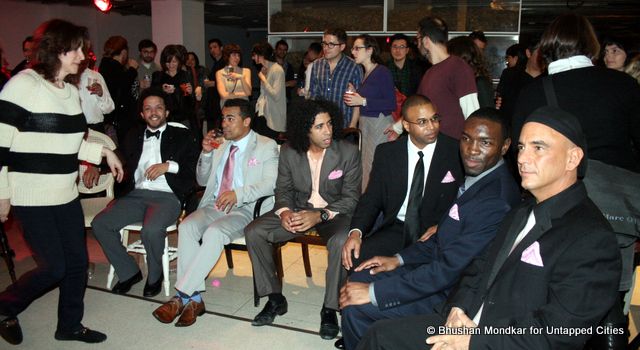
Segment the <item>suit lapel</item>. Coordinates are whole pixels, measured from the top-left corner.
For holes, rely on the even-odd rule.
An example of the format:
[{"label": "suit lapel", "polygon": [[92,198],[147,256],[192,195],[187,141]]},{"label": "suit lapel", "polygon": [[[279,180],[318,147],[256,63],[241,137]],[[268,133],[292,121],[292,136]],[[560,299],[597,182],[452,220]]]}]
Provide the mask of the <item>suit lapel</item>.
[{"label": "suit lapel", "polygon": [[[297,152],[292,149],[292,154],[294,154],[294,161],[292,165],[291,163],[292,174],[301,174],[299,179],[302,183],[302,188],[306,190],[309,193],[311,193],[312,187],[311,176],[311,172],[307,152]],[[299,172],[294,169],[300,169],[300,172]]]},{"label": "suit lapel", "polygon": [[338,165],[339,157],[339,150],[338,141],[334,140],[331,145],[326,151],[323,159],[320,173],[319,184],[319,192],[324,199],[324,196],[327,192],[327,180],[331,171],[335,169]]},{"label": "suit lapel", "polygon": [[244,159],[241,159],[242,163],[242,173],[244,178],[246,179],[250,174],[248,170],[248,167],[249,161],[252,157],[256,158],[254,153],[256,149],[257,145],[257,137],[255,134],[251,134],[251,138],[249,139],[247,143],[247,147],[244,153]]},{"label": "suit lapel", "polygon": [[167,125],[165,129],[161,138],[160,150],[162,162],[166,162],[169,151],[173,149],[174,139],[173,141],[173,136],[174,136],[170,125]]},{"label": "suit lapel", "polygon": [[492,265],[491,271],[487,283],[487,287],[491,286],[497,276],[498,272],[502,267],[509,256],[509,253],[517,236],[524,227],[529,216],[530,206],[523,206],[518,209],[517,213],[513,215],[511,223],[507,227],[502,229],[507,230],[506,237],[503,242]]}]

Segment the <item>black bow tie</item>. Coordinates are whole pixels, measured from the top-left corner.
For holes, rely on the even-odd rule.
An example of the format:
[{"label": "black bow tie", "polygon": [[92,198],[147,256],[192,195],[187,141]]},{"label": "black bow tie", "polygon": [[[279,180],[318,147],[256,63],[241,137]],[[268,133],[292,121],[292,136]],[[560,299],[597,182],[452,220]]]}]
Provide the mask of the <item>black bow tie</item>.
[{"label": "black bow tie", "polygon": [[159,138],[161,133],[160,130],[155,130],[157,131],[153,132],[147,129],[145,132],[146,139],[147,138],[151,138],[149,137],[155,136],[158,140]]}]

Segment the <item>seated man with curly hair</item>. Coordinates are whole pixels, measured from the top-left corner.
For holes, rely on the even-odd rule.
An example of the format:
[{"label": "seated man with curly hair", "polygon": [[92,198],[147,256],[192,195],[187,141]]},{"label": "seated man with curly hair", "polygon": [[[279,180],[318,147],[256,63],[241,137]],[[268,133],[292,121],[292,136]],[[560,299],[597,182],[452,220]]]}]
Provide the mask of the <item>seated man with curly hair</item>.
[{"label": "seated man with curly hair", "polygon": [[281,148],[275,192],[275,204],[274,209],[255,220],[244,229],[258,294],[262,296],[268,295],[269,301],[252,322],[255,327],[271,324],[277,315],[282,315],[287,312],[288,304],[282,293],[282,285],[277,276],[273,255],[273,244],[288,241],[314,228],[327,243],[328,255],[325,298],[321,314],[320,336],[325,339],[333,339],[339,330],[336,313],[340,286],[347,274],[341,265],[341,252],[355,207],[360,195],[362,171],[359,150],[353,145],[340,139],[342,124],[342,116],[337,106],[331,102],[307,100],[290,109],[287,128],[288,143]]}]

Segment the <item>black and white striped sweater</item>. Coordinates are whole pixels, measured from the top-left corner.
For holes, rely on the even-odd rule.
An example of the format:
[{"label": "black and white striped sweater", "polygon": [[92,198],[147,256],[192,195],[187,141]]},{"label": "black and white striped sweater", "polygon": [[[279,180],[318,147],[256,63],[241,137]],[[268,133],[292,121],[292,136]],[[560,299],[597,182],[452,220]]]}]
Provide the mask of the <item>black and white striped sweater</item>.
[{"label": "black and white striped sweater", "polygon": [[11,79],[0,93],[0,199],[10,198],[12,206],[44,206],[64,204],[76,198],[78,194],[76,183],[79,159],[98,164],[101,159],[102,145],[84,142],[83,137],[86,130],[86,122],[81,110],[77,88],[67,83],[63,88],[58,88],[31,69],[27,69]]}]

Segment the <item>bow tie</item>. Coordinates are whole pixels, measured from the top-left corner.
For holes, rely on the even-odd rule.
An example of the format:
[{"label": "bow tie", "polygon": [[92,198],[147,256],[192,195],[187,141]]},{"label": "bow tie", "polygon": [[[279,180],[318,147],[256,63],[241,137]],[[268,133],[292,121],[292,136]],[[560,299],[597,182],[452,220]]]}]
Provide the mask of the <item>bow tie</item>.
[{"label": "bow tie", "polygon": [[147,129],[145,132],[146,139],[147,138],[151,138],[149,137],[155,136],[158,140],[159,138],[161,133],[160,130],[155,130],[157,131],[153,132]]}]

